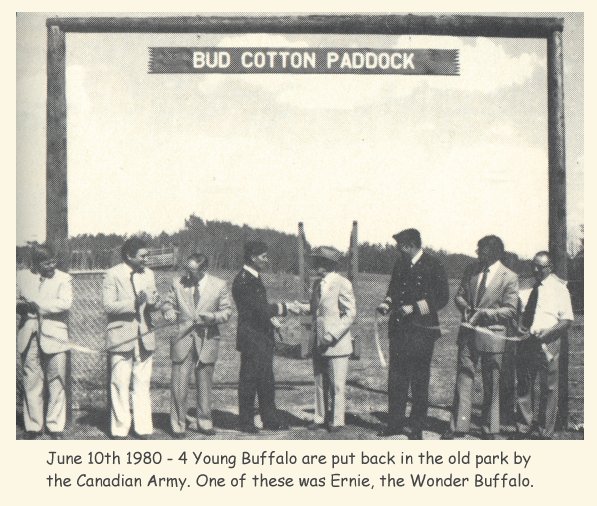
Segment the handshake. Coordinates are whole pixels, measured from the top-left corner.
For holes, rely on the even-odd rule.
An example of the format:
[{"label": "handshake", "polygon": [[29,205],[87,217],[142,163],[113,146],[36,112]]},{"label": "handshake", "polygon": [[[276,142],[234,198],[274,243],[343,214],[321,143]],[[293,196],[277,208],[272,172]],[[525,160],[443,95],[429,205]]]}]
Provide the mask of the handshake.
[{"label": "handshake", "polygon": [[137,308],[140,308],[143,304],[147,303],[149,305],[154,306],[158,304],[160,299],[157,291],[153,291],[152,293],[148,294],[142,289],[137,295],[135,302]]},{"label": "handshake", "polygon": [[310,313],[310,304],[307,302],[301,302],[296,300],[292,302],[286,303],[286,308],[289,313],[295,315],[305,315]]}]

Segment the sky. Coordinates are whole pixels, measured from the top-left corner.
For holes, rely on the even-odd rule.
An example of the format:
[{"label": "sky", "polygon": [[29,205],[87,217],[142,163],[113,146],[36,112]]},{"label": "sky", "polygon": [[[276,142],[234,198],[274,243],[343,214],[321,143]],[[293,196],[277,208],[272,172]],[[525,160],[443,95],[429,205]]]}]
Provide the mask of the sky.
[{"label": "sky", "polygon": [[[492,232],[502,237],[508,249],[526,257],[548,246],[546,46],[544,41],[476,38],[302,35],[120,34],[67,34],[67,94],[69,210],[69,233],[122,233],[176,231],[192,212],[203,218],[295,232],[298,220],[304,222],[308,240],[313,244],[330,244],[346,250],[352,221],[358,219],[360,241],[387,243],[396,231],[409,227],[419,227],[426,245],[473,255],[478,238]],[[147,71],[149,46],[229,47],[233,46],[387,48],[459,48],[461,76],[149,75]],[[17,17],[17,243],[45,238],[45,143],[46,35],[44,14],[25,14]],[[573,233],[584,220],[582,15],[566,15],[564,38],[569,230]]]}]

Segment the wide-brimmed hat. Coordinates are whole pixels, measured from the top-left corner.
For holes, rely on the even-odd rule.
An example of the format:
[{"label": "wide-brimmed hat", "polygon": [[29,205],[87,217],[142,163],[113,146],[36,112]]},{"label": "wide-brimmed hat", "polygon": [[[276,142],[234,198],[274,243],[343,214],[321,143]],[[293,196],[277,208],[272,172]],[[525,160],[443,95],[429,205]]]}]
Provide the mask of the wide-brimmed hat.
[{"label": "wide-brimmed hat", "polygon": [[328,260],[332,262],[337,263],[342,259],[343,255],[339,250],[333,247],[329,246],[322,246],[311,249],[309,256],[313,258],[322,258]]}]

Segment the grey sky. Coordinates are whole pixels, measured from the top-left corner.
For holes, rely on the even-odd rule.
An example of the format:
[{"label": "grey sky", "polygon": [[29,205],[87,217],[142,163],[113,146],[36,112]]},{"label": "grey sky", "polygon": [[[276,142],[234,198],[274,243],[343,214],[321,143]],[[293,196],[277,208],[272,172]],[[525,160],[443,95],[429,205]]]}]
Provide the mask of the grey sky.
[{"label": "grey sky", "polygon": [[[352,219],[359,220],[361,241],[386,242],[400,227],[419,226],[427,244],[452,251],[473,253],[477,238],[490,232],[502,235],[509,249],[526,256],[547,246],[547,142],[545,42],[534,40],[421,37],[270,35],[117,35],[67,34],[68,145],[70,234],[175,230],[181,227],[188,214],[294,232],[298,221],[304,221],[309,241],[346,248]],[[148,75],[147,67],[148,46],[198,46],[367,47],[440,47],[461,49],[461,77],[404,76]],[[17,243],[45,237],[45,15],[20,15],[17,22]],[[571,231],[583,221],[582,15],[568,15],[565,26],[565,75],[569,220]]]}]

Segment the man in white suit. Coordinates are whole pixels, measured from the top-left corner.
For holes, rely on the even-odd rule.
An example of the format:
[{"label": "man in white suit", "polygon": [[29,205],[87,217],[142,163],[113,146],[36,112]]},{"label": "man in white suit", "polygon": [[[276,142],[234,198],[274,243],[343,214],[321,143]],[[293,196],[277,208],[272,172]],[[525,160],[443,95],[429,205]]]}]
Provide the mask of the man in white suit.
[{"label": "man in white suit", "polygon": [[[146,265],[148,254],[147,244],[141,238],[131,237],[123,245],[121,250],[123,262],[106,271],[103,286],[103,304],[108,317],[107,340],[111,372],[110,383],[111,415],[111,435],[113,439],[124,439],[128,436],[132,420],[138,439],[148,439],[153,430],[150,394],[150,383],[152,368],[152,355],[156,345],[155,335],[151,330],[152,326],[151,322],[150,311],[155,310],[159,302],[159,298],[156,288],[154,274]],[[129,391],[132,376],[133,421],[130,412]]]},{"label": "man in white suit", "polygon": [[[313,430],[326,426],[329,432],[338,432],[345,424],[345,389],[349,358],[353,351],[353,341],[350,328],[356,316],[356,302],[351,282],[337,273],[338,263],[342,256],[338,250],[332,247],[318,247],[313,250],[311,254],[318,277],[314,283],[310,303],[300,305],[301,313],[313,315],[313,339],[314,343],[313,362],[315,381],[315,413],[314,422],[308,427]],[[289,311],[293,312],[293,307],[289,307]]]},{"label": "man in white suit", "polygon": [[17,271],[17,285],[16,308],[21,317],[17,338],[17,350],[21,354],[23,366],[24,405],[23,412],[26,439],[35,439],[42,433],[44,426],[44,386],[47,387],[48,397],[45,412],[45,426],[52,439],[62,439],[66,420],[66,396],[65,387],[66,365],[66,351],[68,351],[68,332],[67,328],[68,312],[72,303],[72,293],[71,278],[69,274],[56,269],[56,260],[53,252],[48,246],[34,246],[32,252],[32,269]]},{"label": "man in white suit", "polygon": [[212,390],[214,369],[218,355],[220,336],[218,325],[228,321],[232,313],[230,295],[225,281],[207,273],[208,260],[205,255],[196,253],[188,257],[185,266],[185,275],[174,279],[170,290],[162,307],[165,319],[172,323],[178,321],[179,331],[173,339],[171,349],[172,367],[171,390],[171,412],[170,416],[172,433],[175,438],[183,438],[186,430],[187,396],[191,370],[195,371],[197,395],[197,431],[206,435],[214,435],[212,416]]}]

